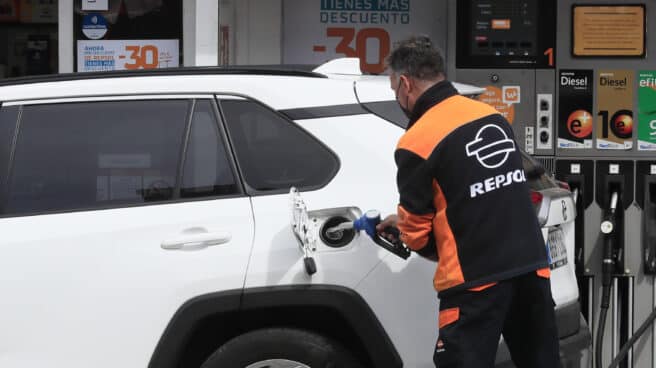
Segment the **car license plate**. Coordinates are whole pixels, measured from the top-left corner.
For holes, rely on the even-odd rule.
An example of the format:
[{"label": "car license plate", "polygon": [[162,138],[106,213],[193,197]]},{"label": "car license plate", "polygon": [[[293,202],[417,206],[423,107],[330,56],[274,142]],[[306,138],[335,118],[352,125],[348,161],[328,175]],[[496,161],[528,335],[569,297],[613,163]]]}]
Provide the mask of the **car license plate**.
[{"label": "car license plate", "polygon": [[547,249],[549,253],[550,267],[552,270],[563,266],[567,264],[567,252],[566,248],[562,229],[558,228],[553,228],[549,230],[548,236]]}]

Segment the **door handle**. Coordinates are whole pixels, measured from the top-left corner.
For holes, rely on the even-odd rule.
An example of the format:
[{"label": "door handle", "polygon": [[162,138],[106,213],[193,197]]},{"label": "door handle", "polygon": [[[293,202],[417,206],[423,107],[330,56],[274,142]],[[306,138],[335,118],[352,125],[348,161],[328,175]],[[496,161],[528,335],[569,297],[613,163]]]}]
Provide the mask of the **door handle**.
[{"label": "door handle", "polygon": [[231,240],[231,234],[225,231],[211,232],[204,231],[204,232],[185,233],[173,239],[165,240],[161,243],[161,248],[167,250],[196,249],[206,248],[205,247],[227,243]]}]

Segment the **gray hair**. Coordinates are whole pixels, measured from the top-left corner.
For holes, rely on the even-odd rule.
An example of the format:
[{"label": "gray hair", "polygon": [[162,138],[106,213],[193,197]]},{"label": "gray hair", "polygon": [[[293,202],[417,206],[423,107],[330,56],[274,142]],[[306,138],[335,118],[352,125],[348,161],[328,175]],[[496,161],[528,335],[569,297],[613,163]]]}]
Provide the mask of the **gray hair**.
[{"label": "gray hair", "polygon": [[421,80],[434,80],[444,73],[444,61],[442,55],[433,45],[429,37],[425,36],[413,36],[395,43],[394,47],[387,59],[387,64],[393,73],[399,75],[403,74]]}]

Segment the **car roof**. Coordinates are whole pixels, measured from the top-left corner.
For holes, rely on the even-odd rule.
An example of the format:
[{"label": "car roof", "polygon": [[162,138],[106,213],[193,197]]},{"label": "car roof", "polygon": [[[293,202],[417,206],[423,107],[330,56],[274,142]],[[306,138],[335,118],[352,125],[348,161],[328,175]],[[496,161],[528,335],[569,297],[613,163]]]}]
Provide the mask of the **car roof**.
[{"label": "car roof", "polygon": [[[384,75],[361,75],[358,58],[342,58],[330,61],[311,71],[283,69],[279,66],[235,67],[191,67],[145,70],[58,74],[45,76],[16,78],[0,81],[0,103],[55,99],[120,95],[199,94],[223,94],[242,95],[257,99],[276,109],[290,109],[313,106],[345,105],[378,101],[392,101],[396,98],[390,89],[388,77]],[[484,89],[457,83],[453,84],[462,95],[474,95],[482,93]]]},{"label": "car roof", "polygon": [[[329,78],[313,72],[258,69],[193,68],[173,68],[164,70],[150,71],[63,74],[34,78],[11,79],[0,83],[0,102],[7,102],[33,100],[60,99],[114,95],[147,94],[232,94],[249,96],[262,101],[277,109],[287,109],[308,106],[321,106],[358,103],[353,92],[352,82]],[[308,93],[311,91],[321,91],[321,93]]]}]

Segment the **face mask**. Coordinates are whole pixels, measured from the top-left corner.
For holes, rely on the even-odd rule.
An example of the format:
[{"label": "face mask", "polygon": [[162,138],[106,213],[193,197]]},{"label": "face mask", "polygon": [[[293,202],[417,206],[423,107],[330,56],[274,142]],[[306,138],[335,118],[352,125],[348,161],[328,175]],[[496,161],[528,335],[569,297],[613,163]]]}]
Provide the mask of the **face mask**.
[{"label": "face mask", "polygon": [[[395,97],[398,104],[401,109],[406,116],[410,119],[412,114],[412,112],[405,107],[400,103],[398,95],[399,89],[401,85],[401,81],[399,78],[399,82],[397,88],[395,92]],[[408,106],[408,97],[406,97],[406,106]]]}]

